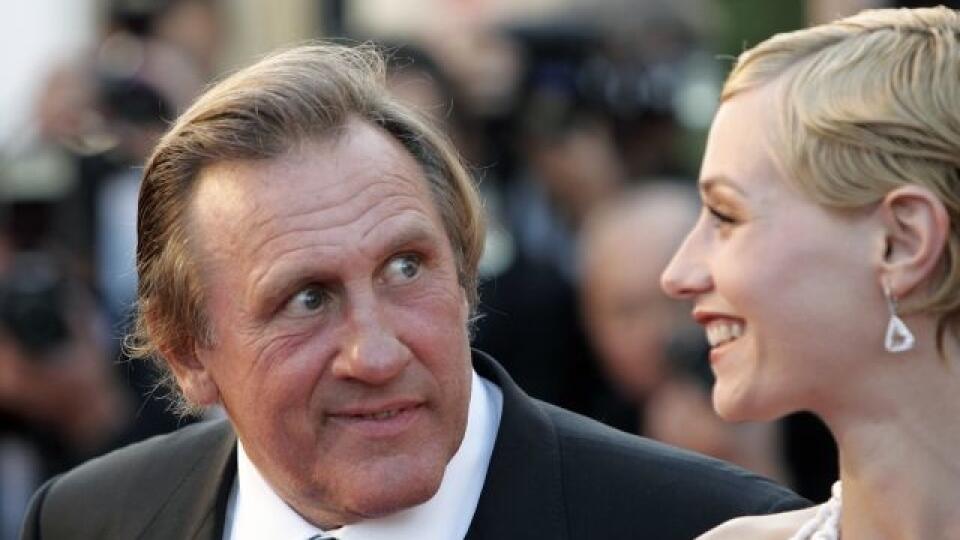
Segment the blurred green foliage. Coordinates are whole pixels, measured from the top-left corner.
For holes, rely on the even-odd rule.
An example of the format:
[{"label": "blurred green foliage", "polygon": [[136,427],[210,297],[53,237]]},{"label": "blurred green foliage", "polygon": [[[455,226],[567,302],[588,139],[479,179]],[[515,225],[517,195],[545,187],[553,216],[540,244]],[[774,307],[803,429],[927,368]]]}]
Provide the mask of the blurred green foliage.
[{"label": "blurred green foliage", "polygon": [[717,35],[713,37],[711,45],[718,54],[735,56],[744,50],[755,45],[776,33],[800,29],[804,24],[806,2],[802,0],[711,0],[716,3],[715,9],[721,14],[721,24],[716,26]]},{"label": "blurred green foliage", "polygon": [[[713,35],[706,36],[705,46],[714,55],[722,77],[718,84],[726,75],[738,54],[777,33],[795,30],[805,26],[805,0],[707,0],[714,3],[712,7],[719,20],[713,26]],[[680,138],[677,151],[685,173],[693,177],[697,176],[706,143],[707,130],[686,130]]]}]

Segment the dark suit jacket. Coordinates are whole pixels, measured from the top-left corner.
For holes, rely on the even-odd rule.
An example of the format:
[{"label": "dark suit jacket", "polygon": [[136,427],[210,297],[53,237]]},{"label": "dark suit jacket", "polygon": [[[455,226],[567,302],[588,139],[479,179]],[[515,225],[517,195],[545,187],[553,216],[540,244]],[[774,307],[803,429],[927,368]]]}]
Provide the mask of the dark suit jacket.
[{"label": "dark suit jacket", "polygon": [[[503,415],[485,483],[467,538],[472,539],[539,539],[562,540],[631,538],[665,540],[688,540],[718,523],[738,515],[766,513],[802,507],[809,503],[780,486],[727,464],[620,432],[585,418],[528,397],[510,379],[501,367],[480,352],[473,356],[476,372],[497,384],[503,392]],[[24,525],[23,539],[221,539],[227,500],[236,473],[236,436],[227,421],[196,425],[113,452],[48,482],[35,496]]]}]

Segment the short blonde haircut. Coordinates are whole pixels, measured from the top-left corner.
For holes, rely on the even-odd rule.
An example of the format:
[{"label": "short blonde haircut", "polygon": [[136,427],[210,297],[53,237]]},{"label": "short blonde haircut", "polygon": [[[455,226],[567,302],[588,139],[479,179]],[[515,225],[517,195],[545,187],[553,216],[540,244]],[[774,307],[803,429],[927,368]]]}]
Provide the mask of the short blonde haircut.
[{"label": "short blonde haircut", "polygon": [[178,388],[161,352],[190,352],[194,346],[209,347],[215,342],[205,311],[202,282],[193,256],[186,214],[201,171],[212,164],[234,160],[265,160],[280,156],[296,144],[311,139],[337,136],[350,118],[359,118],[379,127],[405,147],[421,166],[454,253],[460,282],[473,310],[477,304],[478,265],[486,232],[478,191],[450,142],[428,120],[405,107],[385,87],[385,68],[382,56],[372,47],[313,44],[278,52],[210,87],[175,123],[161,139],[145,167],[139,202],[137,235],[138,304],[134,331],[126,343],[132,358],[154,358],[179,413],[195,412]]},{"label": "short blonde haircut", "polygon": [[724,86],[721,98],[725,102],[740,93],[778,80],[777,129],[773,135],[773,151],[791,179],[806,194],[822,205],[842,209],[858,208],[878,202],[891,190],[907,184],[921,185],[935,193],[945,205],[951,222],[947,245],[929,294],[908,306],[911,311],[929,313],[938,317],[938,347],[942,347],[945,330],[950,329],[957,334],[960,321],[960,13],[940,6],[936,8],[870,10],[828,24],[775,36],[740,55]]}]

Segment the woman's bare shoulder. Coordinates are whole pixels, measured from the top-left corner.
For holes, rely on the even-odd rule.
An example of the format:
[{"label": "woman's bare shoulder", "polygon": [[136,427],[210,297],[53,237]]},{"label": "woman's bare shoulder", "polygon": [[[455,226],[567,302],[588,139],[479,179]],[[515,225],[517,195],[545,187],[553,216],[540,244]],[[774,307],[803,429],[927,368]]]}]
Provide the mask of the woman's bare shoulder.
[{"label": "woman's bare shoulder", "polygon": [[786,540],[817,514],[818,506],[804,509],[781,513],[761,516],[749,516],[737,518],[726,522],[702,535],[696,540]]}]

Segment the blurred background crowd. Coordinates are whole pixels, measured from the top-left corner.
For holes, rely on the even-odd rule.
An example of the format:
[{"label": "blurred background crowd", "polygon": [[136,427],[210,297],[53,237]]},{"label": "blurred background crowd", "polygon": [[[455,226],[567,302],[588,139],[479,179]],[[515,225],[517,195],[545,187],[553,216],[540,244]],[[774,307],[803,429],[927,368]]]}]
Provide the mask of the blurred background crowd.
[{"label": "blurred background crowd", "polygon": [[703,332],[690,321],[689,306],[667,299],[658,286],[658,275],[700,210],[693,181],[722,80],[737,52],[771,35],[875,7],[926,3],[871,0],[305,0],[38,0],[6,5],[0,57],[5,83],[0,91],[0,540],[14,538],[29,496],[44,479],[100,452],[181,426],[156,391],[151,367],[124,360],[121,346],[135,292],[135,220],[140,167],[166,126],[211,80],[276,47],[320,37],[381,44],[389,57],[389,85],[398,95],[443,122],[481,184],[490,225],[482,269],[481,312],[475,331],[475,346],[493,354],[530,394],[618,427],[729,460],[779,480],[815,501],[824,500],[836,475],[835,448],[814,418],[799,414],[777,424],[724,424],[710,408],[711,377]]}]

